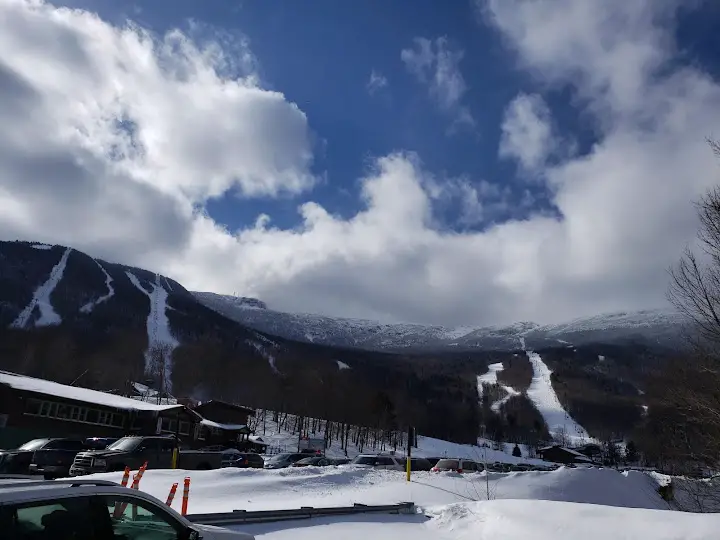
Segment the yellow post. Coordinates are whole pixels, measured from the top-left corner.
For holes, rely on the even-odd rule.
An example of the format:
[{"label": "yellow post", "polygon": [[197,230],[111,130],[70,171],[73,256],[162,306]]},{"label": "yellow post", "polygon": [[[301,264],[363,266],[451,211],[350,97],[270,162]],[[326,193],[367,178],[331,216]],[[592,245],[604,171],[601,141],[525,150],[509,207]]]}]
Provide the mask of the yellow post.
[{"label": "yellow post", "polygon": [[178,460],[178,456],[179,452],[177,447],[176,446],[173,450],[171,461],[171,469],[177,469]]},{"label": "yellow post", "polygon": [[411,480],[411,459],[409,455],[406,460],[406,479],[409,483]]}]

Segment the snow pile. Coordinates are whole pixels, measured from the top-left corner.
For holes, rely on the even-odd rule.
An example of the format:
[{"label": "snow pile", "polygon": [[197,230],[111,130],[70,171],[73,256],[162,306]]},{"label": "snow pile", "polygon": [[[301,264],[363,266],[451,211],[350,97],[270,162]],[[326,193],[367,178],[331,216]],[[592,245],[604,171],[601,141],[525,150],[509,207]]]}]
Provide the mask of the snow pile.
[{"label": "snow pile", "polygon": [[563,408],[552,386],[551,379],[551,371],[538,354],[531,351],[527,351],[528,358],[533,368],[533,377],[530,386],[527,391],[527,395],[543,418],[548,428],[549,433],[557,440],[565,439],[571,444],[582,444],[592,440],[586,430],[576,422]]},{"label": "snow pile", "polygon": [[[428,514],[434,518],[422,527],[440,533],[435,538],[457,539],[532,540],[605,540],[609,538],[668,540],[708,540],[716,537],[720,521],[720,516],[682,514],[666,511],[622,508],[566,502],[535,501],[531,502],[521,501],[498,500],[487,503],[475,503],[457,504],[430,510]],[[375,535],[376,540],[380,540],[387,537]]]},{"label": "snow pile", "polygon": [[58,263],[51,271],[47,280],[37,288],[30,302],[22,311],[11,325],[11,327],[18,328],[25,328],[36,308],[40,310],[40,315],[33,325],[37,326],[59,325],[63,320],[55,311],[51,302],[50,297],[55,288],[63,276],[67,263],[68,258],[72,250],[71,248],[67,248]]}]

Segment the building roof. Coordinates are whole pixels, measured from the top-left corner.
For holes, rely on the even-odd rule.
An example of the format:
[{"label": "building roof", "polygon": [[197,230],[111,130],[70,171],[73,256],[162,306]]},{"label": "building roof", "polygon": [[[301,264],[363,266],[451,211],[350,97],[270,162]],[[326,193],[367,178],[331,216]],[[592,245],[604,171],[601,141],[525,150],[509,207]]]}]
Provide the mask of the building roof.
[{"label": "building roof", "polygon": [[194,408],[201,408],[208,405],[213,404],[237,410],[237,411],[246,412],[249,414],[255,414],[255,409],[219,400],[208,400],[197,404]]},{"label": "building roof", "polygon": [[0,371],[0,384],[8,386],[14,389],[52,396],[117,409],[143,411],[163,411],[183,408],[183,405],[160,405],[80,387],[66,385],[46,380],[25,376],[5,371]]},{"label": "building roof", "polygon": [[555,448],[570,454],[574,456],[579,459],[587,460],[589,461],[588,457],[585,455],[572,449],[558,445],[547,446],[549,447],[540,448],[538,452],[544,452],[548,450],[555,449]]},{"label": "building roof", "polygon": [[200,423],[208,427],[212,427],[223,430],[228,431],[249,431],[248,425],[234,424],[227,424],[221,423],[206,419],[201,419]]}]

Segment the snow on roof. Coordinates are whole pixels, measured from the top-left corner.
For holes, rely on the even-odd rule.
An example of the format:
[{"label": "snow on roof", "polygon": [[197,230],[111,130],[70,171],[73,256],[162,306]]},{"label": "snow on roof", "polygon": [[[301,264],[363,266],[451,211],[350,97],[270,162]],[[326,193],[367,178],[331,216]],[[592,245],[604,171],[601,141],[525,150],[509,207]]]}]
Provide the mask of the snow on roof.
[{"label": "snow on roof", "polygon": [[569,448],[558,445],[553,445],[551,446],[540,448],[539,451],[542,452],[555,448],[557,448],[565,452],[575,456],[586,460],[591,461],[587,456],[581,453]]},{"label": "snow on roof", "polygon": [[244,430],[248,429],[246,425],[234,424],[226,424],[220,423],[210,420],[202,419],[200,424],[210,427],[212,427],[229,431],[235,431]]},{"label": "snow on roof", "polygon": [[66,385],[50,381],[16,374],[0,370],[0,384],[6,385],[14,389],[27,391],[109,407],[118,409],[150,411],[161,411],[181,408],[183,405],[159,405],[85,388]]}]

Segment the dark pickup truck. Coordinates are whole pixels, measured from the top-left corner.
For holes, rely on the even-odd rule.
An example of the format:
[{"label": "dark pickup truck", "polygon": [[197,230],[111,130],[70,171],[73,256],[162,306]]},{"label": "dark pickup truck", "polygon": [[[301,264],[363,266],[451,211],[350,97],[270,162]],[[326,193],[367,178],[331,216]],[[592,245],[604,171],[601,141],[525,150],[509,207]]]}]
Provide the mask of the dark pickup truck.
[{"label": "dark pickup truck", "polygon": [[78,439],[56,438],[33,439],[16,449],[0,451],[0,472],[19,474],[33,474],[42,475],[46,478],[54,478],[67,476],[72,463],[77,453],[88,448],[83,441]]},{"label": "dark pickup truck", "polygon": [[[106,449],[80,452],[76,455],[69,472],[71,476],[77,476],[105,472],[122,471],[127,467],[133,470],[137,470],[146,462],[151,469],[166,468],[171,468],[173,452],[178,446],[178,441],[173,437],[159,436],[129,436],[122,438],[110,445]],[[177,468],[191,470],[206,470],[220,468],[227,459],[226,452],[219,452],[179,449]]]}]

